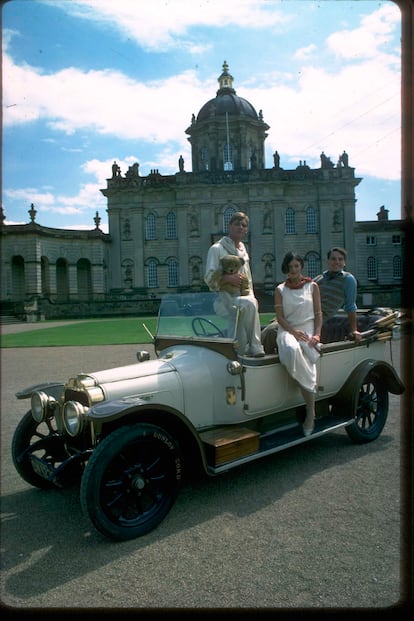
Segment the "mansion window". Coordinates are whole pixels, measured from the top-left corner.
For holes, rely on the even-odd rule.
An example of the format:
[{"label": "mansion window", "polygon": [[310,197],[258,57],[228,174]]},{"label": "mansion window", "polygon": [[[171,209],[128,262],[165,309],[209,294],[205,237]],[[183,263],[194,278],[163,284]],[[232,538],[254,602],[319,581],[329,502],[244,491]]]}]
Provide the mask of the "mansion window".
[{"label": "mansion window", "polygon": [[393,265],[392,263],[393,269],[393,278],[396,279],[401,279],[402,277],[402,261],[400,256],[397,255],[393,257]]},{"label": "mansion window", "polygon": [[200,152],[201,168],[204,170],[208,171],[209,169],[208,156],[208,150],[206,147],[202,147],[201,151]]},{"label": "mansion window", "polygon": [[316,212],[314,208],[310,206],[306,208],[306,233],[317,233],[317,227]]},{"label": "mansion window", "polygon": [[231,218],[235,212],[235,208],[231,207],[229,207],[224,211],[223,218],[223,231],[227,232],[228,228],[228,225]]},{"label": "mansion window", "polygon": [[145,267],[146,283],[147,288],[154,288],[158,287],[158,262],[154,259],[149,259],[146,263]]},{"label": "mansion window", "polygon": [[397,245],[401,245],[401,236],[399,234],[395,234],[393,235],[392,236],[392,244]]},{"label": "mansion window", "polygon": [[366,244],[369,245],[376,245],[376,237],[372,235],[367,235],[366,238]]},{"label": "mansion window", "polygon": [[367,262],[367,276],[369,280],[376,280],[378,276],[377,269],[377,260],[376,258],[371,256],[372,257],[368,257]]},{"label": "mansion window", "polygon": [[168,259],[167,263],[168,271],[168,287],[177,287],[179,283],[178,282],[178,264],[176,260],[172,258]]},{"label": "mansion window", "polygon": [[306,258],[307,262],[307,274],[310,278],[314,278],[318,275],[320,271],[319,264],[319,257],[316,253],[312,252],[309,252]]},{"label": "mansion window", "polygon": [[165,235],[166,239],[177,239],[176,215],[174,212],[170,212],[167,214],[166,221],[166,228]]},{"label": "mansion window", "polygon": [[226,144],[224,145],[223,154],[224,170],[227,171],[232,171],[233,169],[233,148],[231,144]]},{"label": "mansion window", "polygon": [[285,214],[285,233],[288,234],[295,234],[296,232],[295,217],[295,210],[292,208],[287,208]]},{"label": "mansion window", "polygon": [[155,240],[156,238],[156,222],[155,215],[151,213],[147,215],[146,222],[146,240]]}]

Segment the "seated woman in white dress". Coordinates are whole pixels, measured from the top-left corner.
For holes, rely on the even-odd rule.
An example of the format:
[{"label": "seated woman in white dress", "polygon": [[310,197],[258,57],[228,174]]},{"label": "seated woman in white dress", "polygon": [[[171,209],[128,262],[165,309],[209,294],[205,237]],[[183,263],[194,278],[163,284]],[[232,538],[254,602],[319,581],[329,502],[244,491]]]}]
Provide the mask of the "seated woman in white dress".
[{"label": "seated woman in white dress", "polygon": [[299,255],[290,251],[284,257],[281,268],[282,272],[287,275],[286,280],[275,288],[275,309],[279,326],[278,330],[277,341],[280,362],[285,366],[287,371],[298,383],[306,404],[306,418],[303,425],[303,432],[305,436],[310,435],[314,429],[315,407],[315,396],[317,389],[317,376],[316,361],[318,357],[318,353],[315,347],[320,341],[322,318],[319,288],[311,279],[302,275],[302,271],[304,264],[303,258]]}]

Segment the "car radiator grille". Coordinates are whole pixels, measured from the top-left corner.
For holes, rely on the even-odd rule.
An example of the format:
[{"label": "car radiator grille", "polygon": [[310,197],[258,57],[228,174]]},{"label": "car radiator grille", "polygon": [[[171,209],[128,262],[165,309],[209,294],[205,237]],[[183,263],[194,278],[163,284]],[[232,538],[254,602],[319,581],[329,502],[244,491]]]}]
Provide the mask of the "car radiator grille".
[{"label": "car radiator grille", "polygon": [[78,402],[86,407],[90,405],[88,396],[85,392],[73,390],[74,389],[66,389],[64,395],[64,400],[65,402],[70,401],[74,401]]}]

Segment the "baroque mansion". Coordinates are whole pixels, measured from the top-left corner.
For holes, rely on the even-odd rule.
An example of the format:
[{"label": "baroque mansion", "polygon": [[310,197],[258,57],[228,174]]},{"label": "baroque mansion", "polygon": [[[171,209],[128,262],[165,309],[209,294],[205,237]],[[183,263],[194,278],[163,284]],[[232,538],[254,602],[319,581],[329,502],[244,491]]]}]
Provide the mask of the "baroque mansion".
[{"label": "baroque mansion", "polygon": [[114,161],[106,187],[100,190],[107,199],[108,235],[100,229],[101,219],[97,211],[94,220],[95,226],[86,232],[46,227],[37,222],[35,205],[29,209],[30,221],[22,225],[6,225],[3,212],[1,219],[1,301],[3,314],[23,316],[29,321],[44,318],[97,316],[124,314],[149,314],[157,311],[160,297],[165,293],[207,290],[203,278],[207,251],[212,242],[225,234],[228,221],[235,211],[245,211],[251,220],[247,240],[255,289],[261,311],[273,311],[273,287],[284,278],[279,267],[287,250],[299,252],[305,258],[305,273],[313,278],[326,267],[326,253],[331,246],[344,246],[348,253],[347,268],[358,278],[358,307],[386,306],[395,308],[401,305],[403,269],[404,231],[400,220],[388,220],[388,210],[381,206],[374,220],[355,222],[355,187],[363,180],[355,174],[345,150],[334,163],[322,151],[319,168],[311,168],[303,160],[293,169],[285,169],[276,150],[268,168],[265,161],[265,142],[270,128],[262,112],[236,93],[228,65],[224,62],[216,96],[204,104],[185,130],[191,145],[191,170],[187,170],[186,162],[180,156],[175,174],[164,175],[157,169],[141,177],[138,162],[123,172]]}]

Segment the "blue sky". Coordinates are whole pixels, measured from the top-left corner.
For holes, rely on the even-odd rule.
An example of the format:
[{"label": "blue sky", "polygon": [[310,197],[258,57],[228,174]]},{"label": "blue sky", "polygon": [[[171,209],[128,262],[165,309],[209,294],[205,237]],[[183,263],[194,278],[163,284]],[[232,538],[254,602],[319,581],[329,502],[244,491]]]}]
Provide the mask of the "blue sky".
[{"label": "blue sky", "polygon": [[93,217],[98,210],[102,219],[101,228],[107,232],[106,200],[98,190],[105,187],[114,159],[119,163],[123,175],[132,163],[139,162],[141,176],[157,167],[162,175],[177,172],[179,155],[183,154],[186,171],[191,171],[191,153],[185,130],[203,105],[215,96],[224,59],[228,62],[237,94],[250,102],[270,126],[266,143],[266,168],[273,165],[272,153],[278,149],[283,169],[294,169],[303,159],[313,168],[319,167],[321,150],[335,162],[345,149],[357,176],[364,178],[356,190],[356,220],[374,220],[381,204],[388,208],[390,219],[400,219],[400,108],[401,20],[399,8],[392,1],[369,0],[147,0],[11,0],[2,6],[3,70],[2,202],[7,223],[28,223],[30,203],[35,203],[38,223],[49,227],[87,229],[94,228]]}]

